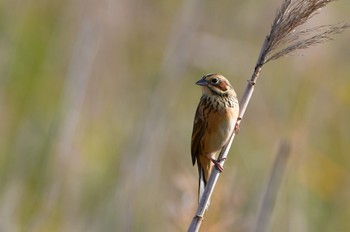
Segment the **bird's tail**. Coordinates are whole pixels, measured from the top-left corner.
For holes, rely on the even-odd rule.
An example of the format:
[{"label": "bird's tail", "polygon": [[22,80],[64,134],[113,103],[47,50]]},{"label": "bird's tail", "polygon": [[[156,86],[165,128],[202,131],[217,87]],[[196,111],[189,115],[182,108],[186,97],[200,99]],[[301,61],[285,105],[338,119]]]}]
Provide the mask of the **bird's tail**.
[{"label": "bird's tail", "polygon": [[200,200],[204,192],[204,190],[206,186],[207,182],[206,182],[204,174],[204,169],[200,166],[202,165],[198,165],[199,177],[198,198],[198,202],[200,202]]}]

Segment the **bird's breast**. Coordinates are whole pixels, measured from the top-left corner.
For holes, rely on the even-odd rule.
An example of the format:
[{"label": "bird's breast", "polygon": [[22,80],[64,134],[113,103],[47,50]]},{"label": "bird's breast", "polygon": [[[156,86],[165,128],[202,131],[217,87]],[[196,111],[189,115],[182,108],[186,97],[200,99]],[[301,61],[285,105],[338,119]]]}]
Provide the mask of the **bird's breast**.
[{"label": "bird's breast", "polygon": [[237,114],[233,108],[227,108],[216,112],[209,115],[207,123],[207,129],[205,137],[206,137],[206,142],[207,146],[205,150],[209,153],[216,152],[222,148],[227,142],[234,129],[237,116]]}]

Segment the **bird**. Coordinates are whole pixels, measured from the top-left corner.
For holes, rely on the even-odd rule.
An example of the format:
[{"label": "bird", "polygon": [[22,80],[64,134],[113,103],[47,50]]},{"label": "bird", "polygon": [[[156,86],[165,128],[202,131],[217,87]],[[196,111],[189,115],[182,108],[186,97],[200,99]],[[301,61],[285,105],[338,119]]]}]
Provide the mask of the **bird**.
[{"label": "bird", "polygon": [[195,114],[191,142],[191,155],[193,167],[197,161],[199,176],[198,199],[199,202],[207,184],[211,171],[214,166],[221,172],[224,170],[220,162],[222,160],[217,160],[215,156],[228,142],[234,131],[237,133],[239,129],[237,122],[237,120],[239,113],[239,103],[235,91],[229,81],[222,75],[215,73],[211,73],[204,76],[195,83],[202,87],[202,94]]}]

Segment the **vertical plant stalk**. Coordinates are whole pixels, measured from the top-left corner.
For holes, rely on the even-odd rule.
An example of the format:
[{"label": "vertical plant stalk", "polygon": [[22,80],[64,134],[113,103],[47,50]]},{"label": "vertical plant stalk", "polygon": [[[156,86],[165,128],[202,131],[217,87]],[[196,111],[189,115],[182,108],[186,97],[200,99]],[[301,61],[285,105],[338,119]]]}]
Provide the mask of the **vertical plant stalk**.
[{"label": "vertical plant stalk", "polygon": [[265,232],[275,204],[276,198],[282,179],[283,175],[285,171],[290,152],[290,145],[286,141],[281,143],[271,172],[270,177],[265,190],[263,194],[255,226],[253,232]]},{"label": "vertical plant stalk", "polygon": [[[274,60],[301,49],[304,49],[332,40],[332,35],[339,34],[348,29],[350,25],[345,23],[340,23],[332,25],[324,25],[312,28],[301,30],[297,29],[320,11],[320,9],[335,0],[284,0],[277,12],[270,31],[263,44],[252,75],[249,80],[240,103],[240,113],[237,122],[240,125],[254,91],[254,87],[261,72],[263,65],[270,61]],[[219,170],[214,168],[210,176],[206,187],[200,201],[194,217],[189,227],[188,232],[194,232],[199,231],[205,212],[208,208],[210,198],[220,174]],[[222,161],[219,163],[223,166],[233,141],[235,137],[235,133],[233,133],[228,143],[222,149],[217,159]]]}]

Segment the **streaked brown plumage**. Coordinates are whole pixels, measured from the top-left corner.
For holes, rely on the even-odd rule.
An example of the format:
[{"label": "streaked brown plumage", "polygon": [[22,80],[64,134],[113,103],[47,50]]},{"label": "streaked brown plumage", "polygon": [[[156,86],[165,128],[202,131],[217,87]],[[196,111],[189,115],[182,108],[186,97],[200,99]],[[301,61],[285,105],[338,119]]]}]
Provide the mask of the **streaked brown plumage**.
[{"label": "streaked brown plumage", "polygon": [[239,111],[239,105],[235,91],[227,79],[223,76],[219,74],[207,74],[195,84],[202,86],[202,96],[198,105],[194,121],[191,144],[191,153],[193,166],[197,160],[199,175],[199,188],[198,192],[200,201],[201,194],[202,195],[212,169],[214,165],[222,172],[223,168],[215,158],[215,154],[219,152],[228,141],[235,128],[237,118]]}]

